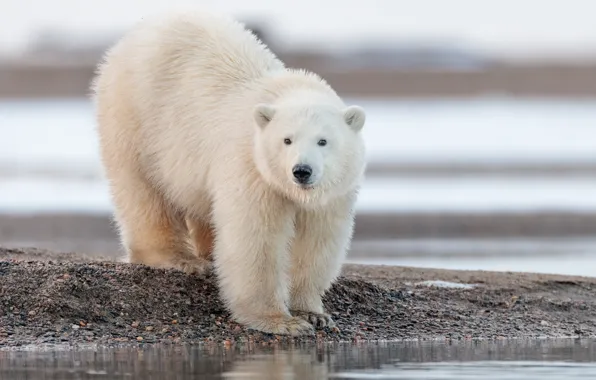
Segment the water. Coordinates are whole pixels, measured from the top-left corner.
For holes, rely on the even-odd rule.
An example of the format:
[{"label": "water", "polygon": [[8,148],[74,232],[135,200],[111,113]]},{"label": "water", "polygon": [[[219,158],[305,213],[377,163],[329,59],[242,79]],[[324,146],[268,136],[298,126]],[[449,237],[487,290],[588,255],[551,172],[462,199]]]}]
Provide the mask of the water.
[{"label": "water", "polygon": [[106,348],[65,350],[55,349],[47,351],[40,350],[0,351],[0,378],[37,380],[104,379],[196,379],[379,379],[509,379],[539,380],[552,379],[587,379],[596,377],[596,342],[588,340],[531,340],[527,341],[487,342],[478,341],[459,342],[451,344],[442,342],[403,342],[399,343],[298,345],[294,347],[239,345],[225,347],[219,346],[120,348]]},{"label": "water", "polygon": [[351,254],[348,258],[349,263],[379,265],[377,264],[406,266],[422,268],[438,268],[460,270],[480,270],[525,272],[582,276],[594,276],[596,265],[596,238],[577,237],[569,238],[549,238],[526,237],[522,238],[440,238],[354,240],[352,244]]},{"label": "water", "polygon": [[[596,100],[580,100],[512,99],[497,97],[472,99],[427,99],[419,100],[347,99],[348,103],[361,104],[367,110],[367,125],[363,131],[369,152],[369,157],[376,160],[407,162],[503,162],[596,162]],[[92,107],[88,99],[74,99],[58,100],[0,100],[0,163],[17,162],[20,169],[42,164],[47,168],[74,171],[84,168],[91,173],[98,174],[97,148]]]},{"label": "water", "polygon": [[[449,163],[462,164],[496,163],[548,165],[555,164],[596,164],[596,101],[509,100],[502,98],[485,98],[473,100],[392,100],[348,99],[366,107],[368,116],[364,133],[367,144],[369,165],[383,163],[444,165]],[[0,101],[0,212],[72,211],[93,212],[109,210],[111,206],[101,168],[94,126],[93,110],[89,101],[84,99],[31,101]],[[395,174],[367,179],[358,204],[359,210],[417,211],[564,210],[583,211],[596,209],[596,178],[589,176],[558,177],[545,175],[536,177],[492,176],[451,176],[411,177]]]},{"label": "water", "polygon": [[[564,181],[554,179],[492,178],[488,179],[476,178],[432,179],[368,178],[361,191],[357,205],[358,211],[387,212],[427,212],[432,211],[455,212],[528,211],[550,210],[555,211],[596,212],[596,178],[568,179]],[[11,178],[0,178],[0,212],[7,213],[63,212],[107,212],[112,210],[107,184],[101,180],[71,179],[53,179],[30,177]]]},{"label": "water", "polygon": [[508,257],[504,258],[498,255],[490,257],[467,257],[443,258],[439,257],[425,258],[403,258],[398,255],[391,257],[374,257],[349,259],[348,263],[371,265],[394,265],[419,268],[435,268],[455,270],[478,270],[502,272],[520,272],[595,277],[596,259],[593,249],[589,255],[576,255],[570,254],[566,251],[559,256],[543,257],[537,248],[529,256]]}]

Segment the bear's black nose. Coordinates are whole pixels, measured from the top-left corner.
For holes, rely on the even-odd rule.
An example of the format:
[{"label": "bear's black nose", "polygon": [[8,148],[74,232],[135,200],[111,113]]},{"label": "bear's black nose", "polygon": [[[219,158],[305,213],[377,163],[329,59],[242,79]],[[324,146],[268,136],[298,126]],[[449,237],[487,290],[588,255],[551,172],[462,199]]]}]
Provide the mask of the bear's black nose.
[{"label": "bear's black nose", "polygon": [[309,165],[305,165],[299,164],[293,167],[293,174],[297,182],[304,184],[308,183],[312,173],[312,169]]}]

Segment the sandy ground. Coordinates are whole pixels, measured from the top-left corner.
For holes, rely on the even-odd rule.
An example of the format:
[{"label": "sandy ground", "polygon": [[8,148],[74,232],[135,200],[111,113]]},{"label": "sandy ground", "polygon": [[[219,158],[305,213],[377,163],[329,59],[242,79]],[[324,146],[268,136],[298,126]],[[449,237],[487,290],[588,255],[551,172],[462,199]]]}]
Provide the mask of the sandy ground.
[{"label": "sandy ground", "polygon": [[[382,266],[345,265],[342,276],[325,297],[325,307],[335,320],[339,329],[321,329],[313,336],[294,338],[265,334],[243,328],[232,320],[220,301],[214,276],[190,276],[175,270],[160,270],[138,265],[118,263],[105,258],[32,249],[0,249],[0,348],[27,345],[95,343],[105,345],[164,343],[172,344],[210,342],[229,344],[236,342],[343,341],[422,339],[442,339],[560,337],[596,337],[596,278],[543,275],[440,270]],[[429,286],[429,280],[459,284],[445,287],[439,282]]]}]

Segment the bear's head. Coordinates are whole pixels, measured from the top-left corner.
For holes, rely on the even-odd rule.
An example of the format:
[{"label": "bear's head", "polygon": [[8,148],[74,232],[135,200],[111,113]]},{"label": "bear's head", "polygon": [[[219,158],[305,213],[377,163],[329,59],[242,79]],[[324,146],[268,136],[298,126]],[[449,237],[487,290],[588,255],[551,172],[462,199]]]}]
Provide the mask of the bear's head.
[{"label": "bear's head", "polygon": [[331,199],[354,190],[359,183],[365,169],[365,150],[361,132],[365,122],[365,111],[359,106],[345,106],[343,102],[318,100],[315,98],[296,97],[272,103],[256,105],[253,111],[257,130],[255,137],[255,159],[258,170],[267,182],[298,203],[314,206],[325,203]]}]

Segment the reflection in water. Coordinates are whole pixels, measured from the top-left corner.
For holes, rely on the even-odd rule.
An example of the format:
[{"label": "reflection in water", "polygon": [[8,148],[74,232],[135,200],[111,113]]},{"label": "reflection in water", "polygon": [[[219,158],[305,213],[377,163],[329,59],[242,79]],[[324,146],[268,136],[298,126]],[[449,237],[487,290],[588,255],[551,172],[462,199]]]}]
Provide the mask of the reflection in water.
[{"label": "reflection in water", "polygon": [[40,350],[0,351],[0,379],[44,379],[51,380],[66,379],[206,379],[213,378],[272,379],[382,378],[417,379],[455,379],[483,377],[487,379],[541,379],[556,378],[573,379],[580,375],[586,378],[596,378],[596,340],[532,340],[501,342],[462,342],[456,343],[422,342],[363,344],[330,344],[283,346],[240,345],[227,348],[213,345],[205,346],[127,348],[67,349]]}]

